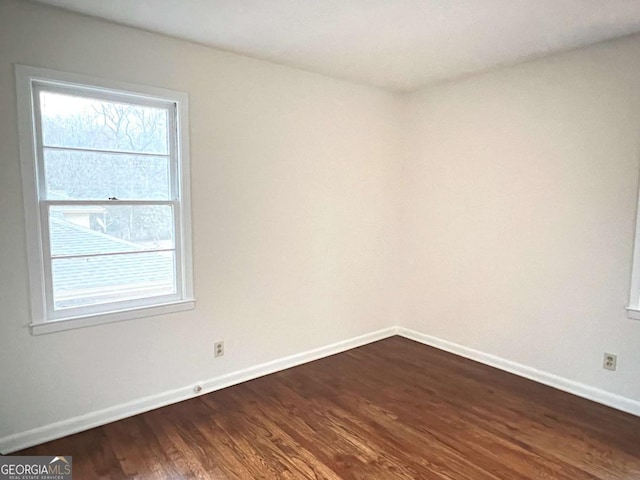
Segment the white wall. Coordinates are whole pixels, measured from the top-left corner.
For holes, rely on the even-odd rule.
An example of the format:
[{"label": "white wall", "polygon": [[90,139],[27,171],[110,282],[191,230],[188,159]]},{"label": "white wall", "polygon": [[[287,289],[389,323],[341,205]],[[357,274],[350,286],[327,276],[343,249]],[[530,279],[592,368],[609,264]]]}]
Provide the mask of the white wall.
[{"label": "white wall", "polygon": [[[424,333],[640,401],[640,322],[626,318],[638,183],[640,147],[640,37],[636,36],[423,90],[405,97],[407,142],[402,201],[402,267],[405,277],[401,325]],[[601,369],[603,352],[618,354],[618,370],[614,373]]]},{"label": "white wall", "polygon": [[[393,199],[397,185],[395,157],[398,147],[398,105],[393,95],[363,87],[44,7],[22,1],[2,0],[0,4],[0,349],[0,438],[59,421],[360,335],[392,324],[394,296],[390,293],[388,279],[397,226]],[[29,334],[28,286],[16,115],[14,63],[36,66],[185,91],[190,95],[191,156],[196,310],[188,312],[39,336]],[[225,339],[226,356],[213,360],[213,341]]]}]

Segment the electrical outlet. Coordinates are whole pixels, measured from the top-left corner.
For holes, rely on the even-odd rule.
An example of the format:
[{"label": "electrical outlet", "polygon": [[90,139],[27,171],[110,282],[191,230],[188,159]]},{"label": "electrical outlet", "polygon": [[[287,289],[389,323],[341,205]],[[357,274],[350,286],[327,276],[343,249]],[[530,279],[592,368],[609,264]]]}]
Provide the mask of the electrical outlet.
[{"label": "electrical outlet", "polygon": [[225,342],[221,341],[220,342],[216,342],[214,345],[214,356],[216,357],[220,357],[224,355],[224,343]]},{"label": "electrical outlet", "polygon": [[607,353],[604,354],[603,364],[603,368],[608,370],[615,371],[616,369],[617,360],[617,356],[613,354]]}]

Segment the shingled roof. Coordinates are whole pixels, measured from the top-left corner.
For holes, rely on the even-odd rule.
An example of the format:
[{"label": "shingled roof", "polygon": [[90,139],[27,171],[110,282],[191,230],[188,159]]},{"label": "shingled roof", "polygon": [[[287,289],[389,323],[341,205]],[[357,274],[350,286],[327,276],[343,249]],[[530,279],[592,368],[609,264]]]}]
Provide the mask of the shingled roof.
[{"label": "shingled roof", "polygon": [[[62,218],[53,217],[50,222],[51,244],[53,258],[52,268],[56,309],[60,308],[149,296],[172,293],[174,289],[173,281],[174,261],[172,252],[144,252],[145,246],[117,238],[67,221]],[[79,255],[101,253],[120,253],[123,252],[136,252],[115,255],[80,258],[55,258],[60,255]]]}]

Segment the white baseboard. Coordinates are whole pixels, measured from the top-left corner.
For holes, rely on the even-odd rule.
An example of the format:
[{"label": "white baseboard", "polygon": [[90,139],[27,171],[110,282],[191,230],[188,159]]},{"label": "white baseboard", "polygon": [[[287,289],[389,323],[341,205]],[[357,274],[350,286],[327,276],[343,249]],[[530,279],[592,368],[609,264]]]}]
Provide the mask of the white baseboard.
[{"label": "white baseboard", "polygon": [[[0,453],[6,454],[102,425],[237,384],[361,346],[396,335],[401,336],[520,376],[640,417],[640,402],[581,383],[483,352],[402,327],[390,327],[378,331],[265,363],[172,390],[153,395],[26,431],[0,438]],[[198,394],[194,394],[194,388],[197,384],[203,388]]]},{"label": "white baseboard", "polygon": [[402,327],[397,327],[397,334],[406,338],[476,361],[552,387],[601,404],[635,415],[640,417],[640,401],[635,400],[562,377],[521,364],[493,355]]},{"label": "white baseboard", "polygon": [[[309,362],[361,346],[396,335],[398,327],[391,327],[312,350],[289,356],[217,377],[114,406],[19,433],[0,438],[0,453],[6,454],[102,425],[214,391]],[[194,394],[194,388],[197,384],[203,388],[198,394]]]}]

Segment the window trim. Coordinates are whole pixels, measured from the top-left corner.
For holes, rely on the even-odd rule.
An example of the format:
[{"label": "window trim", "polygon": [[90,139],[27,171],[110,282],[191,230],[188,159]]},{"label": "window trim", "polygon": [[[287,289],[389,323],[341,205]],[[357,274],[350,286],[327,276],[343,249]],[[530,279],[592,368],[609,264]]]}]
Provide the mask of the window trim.
[{"label": "window trim", "polygon": [[[20,152],[30,290],[31,320],[30,326],[32,334],[47,333],[186,310],[194,308],[191,225],[190,184],[188,122],[188,97],[186,93],[40,68],[15,64]],[[108,312],[92,312],[66,316],[62,318],[52,318],[48,308],[44,254],[46,246],[43,239],[48,221],[42,219],[43,211],[40,190],[42,183],[38,177],[38,168],[42,168],[38,144],[40,136],[37,129],[39,124],[33,95],[41,84],[49,84],[57,88],[81,88],[89,93],[94,92],[103,100],[113,93],[121,101],[128,96],[140,103],[175,105],[175,115],[169,115],[171,132],[176,131],[174,149],[175,163],[172,173],[172,189],[176,194],[174,198],[175,248],[181,259],[176,258],[176,274],[179,291],[174,296],[165,298],[163,302],[143,300],[138,304],[121,302]]]},{"label": "window trim", "polygon": [[628,306],[626,308],[628,319],[640,320],[640,193],[639,191],[637,200],[635,233],[633,251],[632,271]]}]

